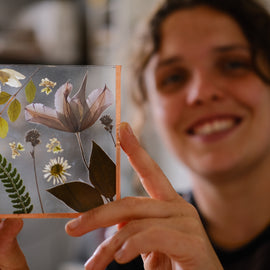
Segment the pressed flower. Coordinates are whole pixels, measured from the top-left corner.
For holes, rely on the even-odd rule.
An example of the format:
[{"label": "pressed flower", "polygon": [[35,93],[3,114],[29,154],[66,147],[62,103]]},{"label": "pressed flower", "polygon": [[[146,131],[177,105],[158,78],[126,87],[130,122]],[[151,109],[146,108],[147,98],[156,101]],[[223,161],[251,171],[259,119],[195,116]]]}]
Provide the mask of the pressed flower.
[{"label": "pressed flower", "polygon": [[10,149],[11,147],[12,154],[12,158],[14,159],[18,156],[20,156],[20,151],[24,151],[25,150],[23,145],[19,142],[18,141],[17,146],[15,142],[11,142],[13,143],[9,143]]},{"label": "pressed flower", "polygon": [[25,79],[25,76],[22,74],[12,69],[11,69],[3,68],[5,69],[0,69],[0,80],[3,85],[7,84],[8,85],[12,87],[19,87],[22,85],[19,80],[21,80]]},{"label": "pressed flower", "polygon": [[31,129],[33,130],[29,130],[26,134],[25,137],[25,141],[28,142],[30,142],[32,145],[34,147],[39,144],[40,144],[41,140],[40,142],[39,136],[40,138],[40,133],[35,129]]},{"label": "pressed flower", "polygon": [[105,115],[101,117],[100,120],[103,125],[104,125],[104,129],[110,133],[112,139],[115,146],[116,146],[116,144],[112,133],[113,125],[112,126],[113,119],[109,116],[111,115]]},{"label": "pressed flower", "polygon": [[56,139],[58,138],[53,138],[49,140],[51,142],[46,144],[46,148],[48,148],[47,152],[51,152],[56,153],[62,152],[63,150],[61,146],[61,144],[59,140]]},{"label": "pressed flower", "polygon": [[45,92],[47,96],[48,95],[52,92],[52,89],[48,87],[46,87],[42,89],[41,92]]},{"label": "pressed flower", "polygon": [[57,157],[59,158],[50,159],[50,160],[49,164],[46,164],[43,171],[45,174],[44,173],[44,178],[47,178],[48,183],[52,178],[53,180],[53,185],[60,183],[65,183],[67,179],[66,176],[70,176],[70,174],[65,171],[70,168],[72,167],[69,165],[67,160],[63,160],[65,159],[62,157]]},{"label": "pressed flower", "polygon": [[53,89],[56,85],[56,82],[53,82],[48,79],[49,78],[45,78],[43,79],[42,79],[40,84],[38,85],[40,86],[44,86],[44,87],[41,91],[41,92],[45,92],[48,96],[52,91],[52,87]]},{"label": "pressed flower", "polygon": [[19,142],[17,144],[17,149],[20,151],[24,151],[25,150],[23,145]]},{"label": "pressed flower", "polygon": [[111,117],[109,116],[111,115],[105,115],[101,117],[100,120],[101,122],[104,126],[105,130],[106,130],[110,132],[112,132],[113,125],[112,124],[113,121]]},{"label": "pressed flower", "polygon": [[40,103],[34,103],[30,104],[25,107],[25,119],[30,122],[43,124],[44,125],[58,130],[75,133],[83,131],[93,125],[105,109],[113,103],[113,95],[106,85],[103,89],[96,89],[89,94],[87,98],[85,96],[87,77],[86,75],[81,86],[77,93],[72,98],[68,97],[72,90],[72,84],[68,82],[62,85],[55,93],[55,110]]}]

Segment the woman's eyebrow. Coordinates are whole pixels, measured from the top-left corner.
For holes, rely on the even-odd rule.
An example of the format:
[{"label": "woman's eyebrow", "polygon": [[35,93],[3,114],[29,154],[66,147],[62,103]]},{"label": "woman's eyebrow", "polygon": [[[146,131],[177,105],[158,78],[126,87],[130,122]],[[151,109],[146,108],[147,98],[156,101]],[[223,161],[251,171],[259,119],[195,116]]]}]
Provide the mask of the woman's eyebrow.
[{"label": "woman's eyebrow", "polygon": [[[214,47],[213,50],[214,53],[224,53],[234,51],[242,51],[246,53],[250,53],[251,51],[250,47],[246,45],[240,44],[234,44],[230,45],[222,45]],[[178,64],[184,61],[184,59],[180,56],[174,56],[166,58],[163,59],[159,59],[156,65],[156,66],[155,70],[158,71],[158,70],[171,65]]]},{"label": "woman's eyebrow", "polygon": [[238,44],[235,44],[231,45],[224,45],[215,47],[213,51],[216,52],[224,52],[237,51],[241,51],[248,52],[248,54],[251,50],[249,46],[245,45]]},{"label": "woman's eyebrow", "polygon": [[164,58],[166,59],[161,59],[157,62],[156,69],[157,70],[164,67],[169,66],[174,64],[179,63],[183,61],[183,58],[182,58],[178,56],[172,56],[174,57]]}]

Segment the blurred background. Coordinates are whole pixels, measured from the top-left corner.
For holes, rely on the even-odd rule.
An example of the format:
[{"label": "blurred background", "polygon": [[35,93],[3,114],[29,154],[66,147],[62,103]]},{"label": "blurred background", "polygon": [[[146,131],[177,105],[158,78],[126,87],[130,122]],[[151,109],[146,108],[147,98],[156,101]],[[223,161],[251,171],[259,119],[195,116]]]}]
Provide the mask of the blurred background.
[{"label": "blurred background", "polygon": [[[50,64],[73,65],[108,65],[123,64],[122,71],[122,120],[132,122],[133,113],[131,103],[125,91],[125,74],[128,68],[124,63],[124,52],[132,35],[141,18],[150,10],[158,0],[48,0],[0,0],[0,64]],[[71,238],[65,234],[64,227],[67,220],[55,219],[25,220],[25,225],[19,237],[19,241],[28,261],[31,270],[76,270],[83,269],[84,263],[104,237],[104,230],[99,230],[88,234],[80,238]],[[142,137],[144,146],[161,167],[177,190],[182,192],[190,188],[187,171],[173,159],[165,149],[152,126],[152,121],[147,118]],[[121,177],[121,189],[122,197],[133,195],[141,195],[142,191],[124,154],[122,152]]]}]

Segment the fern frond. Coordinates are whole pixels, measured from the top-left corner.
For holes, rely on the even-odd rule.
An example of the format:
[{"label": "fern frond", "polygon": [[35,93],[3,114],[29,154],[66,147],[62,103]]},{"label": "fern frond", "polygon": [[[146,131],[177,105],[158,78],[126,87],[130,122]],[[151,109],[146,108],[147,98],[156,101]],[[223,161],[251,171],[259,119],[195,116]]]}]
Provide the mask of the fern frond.
[{"label": "fern frond", "polygon": [[15,209],[13,213],[16,214],[30,213],[33,209],[33,205],[31,203],[31,199],[28,192],[26,194],[25,191],[25,187],[19,173],[17,173],[17,169],[15,167],[12,171],[12,164],[7,162],[6,158],[2,157],[1,153],[0,155],[0,179],[2,182],[6,192],[7,192],[12,204]]}]

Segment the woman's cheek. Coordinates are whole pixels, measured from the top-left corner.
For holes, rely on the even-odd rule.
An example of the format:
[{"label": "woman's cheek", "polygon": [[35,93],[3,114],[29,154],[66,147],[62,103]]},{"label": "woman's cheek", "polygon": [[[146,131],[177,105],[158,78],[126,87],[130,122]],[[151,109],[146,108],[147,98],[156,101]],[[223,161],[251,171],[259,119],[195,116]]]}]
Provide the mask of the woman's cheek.
[{"label": "woman's cheek", "polygon": [[183,110],[181,104],[181,102],[175,98],[171,97],[161,97],[158,102],[156,102],[154,106],[152,104],[153,115],[159,123],[168,128],[177,125],[182,116],[182,112]]},{"label": "woman's cheek", "polygon": [[245,82],[240,85],[235,85],[235,86],[231,88],[235,90],[230,93],[233,95],[235,99],[236,99],[248,107],[253,108],[254,108],[261,105],[260,104],[267,98],[268,100],[270,96],[270,87],[266,85],[256,76],[254,76],[252,80],[247,79]]}]

